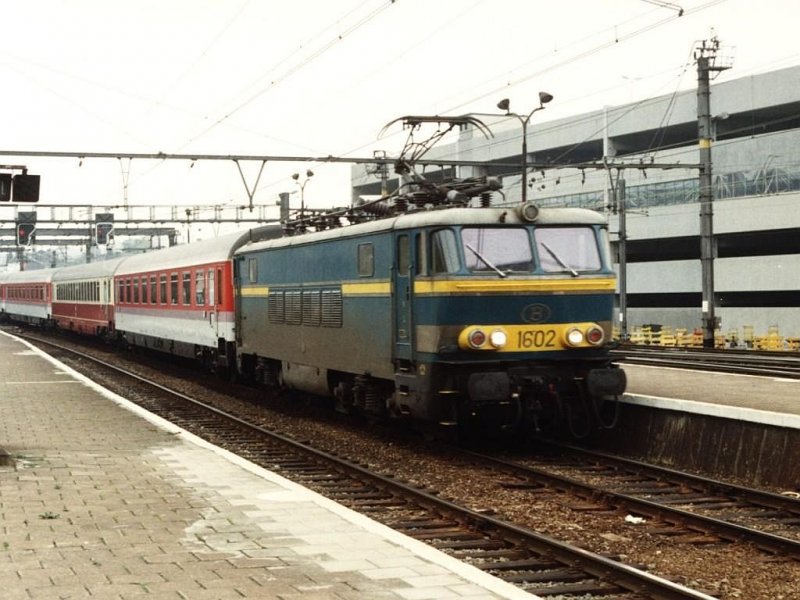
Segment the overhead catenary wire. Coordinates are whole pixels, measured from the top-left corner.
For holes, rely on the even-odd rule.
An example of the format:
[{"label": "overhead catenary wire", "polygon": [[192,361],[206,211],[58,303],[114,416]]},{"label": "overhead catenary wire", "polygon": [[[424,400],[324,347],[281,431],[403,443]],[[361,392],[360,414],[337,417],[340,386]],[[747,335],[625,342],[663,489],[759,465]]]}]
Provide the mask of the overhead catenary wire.
[{"label": "overhead catenary wire", "polygon": [[[653,23],[649,23],[632,31],[619,36],[615,36],[613,41],[602,42],[586,50],[581,51],[558,62],[544,67],[489,91],[473,96],[457,105],[452,105],[443,113],[454,113],[462,108],[507,88],[522,83],[539,75],[584,59],[619,43],[636,37],[655,28],[665,25],[677,19],[679,15],[671,15]],[[689,10],[685,14],[692,14],[704,10],[728,0],[710,0]],[[347,156],[364,148],[374,143],[370,141],[352,148],[345,152],[338,155]],[[569,48],[595,36],[591,35],[566,45],[565,47]],[[528,65],[540,62],[549,55],[524,63]],[[605,29],[606,33],[613,31],[617,26]],[[631,22],[636,19],[629,19],[623,23]],[[473,85],[472,90],[482,84]]]},{"label": "overhead catenary wire", "polygon": [[347,37],[371,21],[394,4],[398,0],[385,0],[381,5],[355,23],[336,35],[325,44],[313,52],[298,63],[289,67],[286,71],[271,79],[268,84],[250,95],[212,123],[181,145],[180,150],[202,137],[221,124],[229,119],[266,93],[323,55]]}]

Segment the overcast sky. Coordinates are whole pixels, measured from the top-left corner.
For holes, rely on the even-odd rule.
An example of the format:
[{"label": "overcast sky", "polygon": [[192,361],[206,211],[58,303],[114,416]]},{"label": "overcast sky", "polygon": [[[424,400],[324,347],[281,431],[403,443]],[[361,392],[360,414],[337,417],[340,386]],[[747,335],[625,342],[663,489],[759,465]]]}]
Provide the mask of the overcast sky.
[{"label": "overcast sky", "polygon": [[[513,109],[524,113],[536,106],[539,89],[555,96],[545,111],[537,113],[531,128],[552,119],[696,86],[692,48],[715,32],[726,50],[734,51],[733,68],[721,74],[718,81],[800,64],[796,40],[800,6],[797,0],[550,0],[52,0],[0,0],[3,28],[0,43],[1,107],[0,150],[142,153],[371,156],[375,149],[396,153],[404,141],[398,126],[379,141],[376,135],[387,122],[406,114],[457,114],[495,111],[496,101],[509,96]],[[128,168],[128,204],[247,204],[247,195],[234,164],[134,160]],[[5,156],[0,163],[25,164],[42,178],[41,203],[110,205],[123,202],[123,164],[116,160],[47,159]],[[306,202],[316,207],[341,206],[349,201],[349,166],[268,163],[261,180],[255,203],[274,204],[278,193],[296,189],[290,173],[311,168],[316,173],[305,189]],[[244,165],[252,186],[259,165]]]}]

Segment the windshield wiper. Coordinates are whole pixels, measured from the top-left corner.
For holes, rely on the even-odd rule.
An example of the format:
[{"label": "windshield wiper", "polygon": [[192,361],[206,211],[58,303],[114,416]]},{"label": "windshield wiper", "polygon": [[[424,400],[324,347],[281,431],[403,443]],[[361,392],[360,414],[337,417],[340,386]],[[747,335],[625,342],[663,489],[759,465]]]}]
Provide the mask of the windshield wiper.
[{"label": "windshield wiper", "polygon": [[578,277],[579,273],[573,268],[569,266],[544,242],[540,242],[540,244],[551,256],[564,270],[568,272],[574,277]]},{"label": "windshield wiper", "polygon": [[487,266],[497,272],[499,276],[503,278],[507,277],[507,273],[501,270],[487,259],[485,257],[469,244],[465,244],[465,247],[471,251],[475,256]]}]

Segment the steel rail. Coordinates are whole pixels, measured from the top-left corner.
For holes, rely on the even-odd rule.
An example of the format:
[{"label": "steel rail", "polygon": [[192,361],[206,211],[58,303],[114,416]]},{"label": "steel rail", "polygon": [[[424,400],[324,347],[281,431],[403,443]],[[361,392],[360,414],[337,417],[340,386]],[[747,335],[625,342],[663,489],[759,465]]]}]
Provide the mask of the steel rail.
[{"label": "steel rail", "polygon": [[[800,560],[800,541],[773,534],[660,503],[656,500],[649,500],[584,483],[568,477],[554,474],[543,469],[468,450],[460,450],[465,454],[483,463],[552,488],[589,499],[599,500],[616,507],[624,507],[628,512],[657,519],[673,525],[715,535],[727,541],[751,543],[765,551]],[[551,443],[556,447],[565,449],[575,454],[622,466],[630,473],[647,476],[655,480],[667,480],[679,485],[688,483],[714,493],[727,495],[751,505],[785,511],[789,515],[800,516],[800,500],[713,480],[682,472],[558,443]]]}]

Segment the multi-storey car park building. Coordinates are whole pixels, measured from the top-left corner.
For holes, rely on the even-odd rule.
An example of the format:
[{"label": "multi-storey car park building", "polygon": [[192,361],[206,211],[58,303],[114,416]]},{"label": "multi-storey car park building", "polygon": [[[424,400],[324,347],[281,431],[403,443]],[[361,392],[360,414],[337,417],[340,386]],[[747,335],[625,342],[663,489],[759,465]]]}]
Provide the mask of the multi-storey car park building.
[{"label": "multi-storey car park building", "polygon": [[[554,164],[552,168],[528,170],[528,199],[542,206],[578,206],[608,212],[613,245],[619,248],[620,222],[608,185],[624,177],[626,194],[626,243],[625,292],[628,332],[639,325],[654,324],[691,330],[701,327],[702,274],[700,256],[699,173],[697,168],[661,169],[662,164],[698,165],[698,113],[695,89],[548,122],[541,121],[545,113],[536,114],[527,130],[528,164]],[[783,336],[800,336],[800,118],[800,66],[711,84],[713,187],[713,229],[717,252],[713,261],[716,316],[720,318],[722,334],[736,330],[741,338],[748,326],[763,335],[775,325]],[[521,126],[517,117],[498,118],[476,115],[491,127],[495,137],[487,139],[473,128],[462,129],[456,143],[435,148],[425,158],[488,162],[482,173],[501,177],[506,203],[513,204],[520,200],[520,169],[496,164],[521,164]],[[360,165],[352,170],[353,199],[380,193],[380,183],[373,172]],[[654,164],[652,169],[569,168],[568,164],[605,162],[609,164]],[[444,175],[441,170],[428,167],[425,176],[433,180]],[[390,174],[389,190],[397,186],[396,175]]]}]

